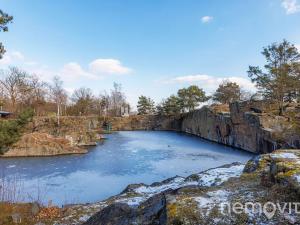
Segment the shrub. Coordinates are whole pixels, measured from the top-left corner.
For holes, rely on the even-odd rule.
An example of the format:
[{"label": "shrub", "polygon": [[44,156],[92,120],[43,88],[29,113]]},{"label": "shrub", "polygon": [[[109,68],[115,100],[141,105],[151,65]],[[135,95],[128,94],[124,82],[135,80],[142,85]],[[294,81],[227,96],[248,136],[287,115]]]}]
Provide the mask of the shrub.
[{"label": "shrub", "polygon": [[22,133],[24,128],[28,122],[32,120],[33,114],[33,110],[31,109],[27,109],[18,115],[17,119],[11,120],[0,120],[0,154],[4,154],[8,149],[11,145],[18,141]]}]

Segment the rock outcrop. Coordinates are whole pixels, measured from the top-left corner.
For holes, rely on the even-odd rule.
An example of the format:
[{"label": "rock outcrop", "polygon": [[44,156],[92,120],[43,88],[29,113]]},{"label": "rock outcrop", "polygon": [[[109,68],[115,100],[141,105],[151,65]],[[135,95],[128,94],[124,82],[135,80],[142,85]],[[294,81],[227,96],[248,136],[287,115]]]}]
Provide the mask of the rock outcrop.
[{"label": "rock outcrop", "polygon": [[[141,184],[129,185],[123,192],[104,201],[92,204],[80,205],[74,205],[65,209],[63,217],[55,221],[55,224],[73,224],[96,225],[108,224],[112,225],[135,224],[156,224],[165,225],[188,224],[206,225],[229,224],[297,224],[300,220],[299,210],[295,206],[282,208],[285,203],[298,203],[300,195],[299,189],[300,179],[300,172],[299,167],[300,157],[299,150],[282,150],[258,156],[248,162],[245,166],[238,163],[234,163],[195,174],[185,177],[175,177],[148,185]],[[271,216],[258,208],[251,208],[250,202],[263,208],[267,206],[270,212],[270,204],[274,203],[276,208]],[[235,203],[239,203],[239,214],[227,207],[233,207]]]},{"label": "rock outcrop", "polygon": [[[192,112],[175,116],[149,115],[138,115],[126,117],[106,118],[106,121],[111,122],[113,131],[124,130],[166,130],[183,132],[198,136],[205,139],[248,151],[256,153],[268,153],[281,148],[300,148],[300,117],[296,116],[300,113],[300,107],[297,105],[287,107],[288,116],[276,116],[270,112],[270,106],[261,101],[246,101],[231,103],[230,106],[218,105],[206,106]],[[105,119],[95,116],[83,117],[70,116],[70,117],[60,117],[60,125],[58,125],[55,117],[35,117],[32,123],[28,124],[28,133],[34,132],[47,133],[56,137],[60,137],[69,140],[72,146],[84,146],[95,145],[101,131]]]},{"label": "rock outcrop", "polygon": [[109,224],[122,225],[134,224],[153,225],[159,225],[167,223],[167,214],[165,193],[159,193],[142,203],[137,207],[131,207],[125,203],[114,203],[97,213],[88,220],[84,225],[105,225]]},{"label": "rock outcrop", "polygon": [[82,154],[88,152],[86,147],[91,146],[95,146],[100,139],[101,139],[99,127],[99,123],[95,117],[62,117],[60,120],[60,125],[58,125],[55,117],[34,117],[33,121],[29,123],[24,131],[25,132],[18,142],[11,146],[7,152],[0,156],[1,157],[12,157],[35,156],[49,156],[71,154]]},{"label": "rock outcrop", "polygon": [[[263,101],[246,101],[242,102],[237,102],[230,104],[229,108],[220,105],[206,106],[192,112],[176,116],[134,116],[126,118],[112,118],[111,121],[115,130],[170,130],[184,132],[195,135],[208,140],[256,153],[268,153],[281,148],[300,148],[300,132],[293,127],[289,117],[283,116],[276,116],[267,112],[270,106],[266,106]],[[295,117],[296,121],[300,118]],[[296,106],[291,108],[297,109]]]},{"label": "rock outcrop", "polygon": [[55,137],[46,133],[41,133],[36,132],[23,135],[19,141],[12,146],[8,151],[4,153],[1,157],[16,157],[39,156],[50,156],[57,155],[76,154],[80,154],[87,153],[87,150],[83,148],[80,148],[74,145],[68,140],[65,138]]},{"label": "rock outcrop", "polygon": [[58,126],[56,117],[35,117],[32,123],[30,123],[28,127],[28,131],[47,133],[51,135],[59,137],[63,137],[69,140],[73,145],[82,146],[94,145],[99,139],[100,123],[97,117],[86,117],[67,116],[63,117],[60,117],[60,122]]}]

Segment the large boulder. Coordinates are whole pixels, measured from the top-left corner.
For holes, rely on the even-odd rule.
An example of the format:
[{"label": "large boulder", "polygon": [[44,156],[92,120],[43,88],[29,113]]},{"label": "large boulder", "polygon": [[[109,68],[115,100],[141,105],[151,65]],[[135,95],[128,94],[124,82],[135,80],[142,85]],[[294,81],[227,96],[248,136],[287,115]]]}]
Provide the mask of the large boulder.
[{"label": "large boulder", "polygon": [[167,219],[166,202],[165,193],[161,193],[150,198],[146,201],[137,207],[131,207],[125,203],[115,203],[105,208],[91,217],[88,221],[83,224],[86,225],[129,225],[133,224],[154,225],[162,225],[167,224]]}]

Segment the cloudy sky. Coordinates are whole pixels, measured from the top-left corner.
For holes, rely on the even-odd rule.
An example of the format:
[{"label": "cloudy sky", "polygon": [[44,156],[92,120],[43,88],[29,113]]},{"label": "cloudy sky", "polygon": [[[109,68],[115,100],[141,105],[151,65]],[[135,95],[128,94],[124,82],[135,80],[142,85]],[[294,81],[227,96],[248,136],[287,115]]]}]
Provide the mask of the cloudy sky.
[{"label": "cloudy sky", "polygon": [[71,91],[82,86],[89,87],[97,94],[105,89],[110,90],[114,81],[121,83],[130,103],[135,105],[139,95],[143,94],[152,97],[157,102],[173,93],[179,88],[193,84],[197,84],[210,94],[222,80],[227,79],[237,82],[246,89],[254,91],[254,87],[249,80],[246,72],[249,65],[263,65],[263,59],[260,54],[262,47],[285,38],[300,47],[300,0],[229,0],[225,1],[213,0],[157,0],[145,1],[137,0],[94,0],[83,1],[61,0],[42,1],[38,0],[0,0],[0,9],[14,16],[14,22],[10,25],[8,33],[0,33],[0,39],[6,47],[7,53],[0,63],[0,67],[4,69],[11,65],[17,65],[30,72],[36,74],[46,81],[50,81],[54,75],[60,76],[64,81],[66,90]]}]

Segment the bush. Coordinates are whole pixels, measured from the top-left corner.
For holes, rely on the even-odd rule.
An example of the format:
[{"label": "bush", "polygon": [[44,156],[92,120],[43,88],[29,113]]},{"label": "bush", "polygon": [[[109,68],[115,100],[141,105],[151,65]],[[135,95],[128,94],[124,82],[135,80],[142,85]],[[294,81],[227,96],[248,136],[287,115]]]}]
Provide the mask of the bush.
[{"label": "bush", "polygon": [[11,145],[18,141],[26,124],[32,119],[33,115],[34,114],[32,109],[27,109],[18,115],[17,119],[13,120],[0,120],[0,154],[4,154],[9,148]]}]

